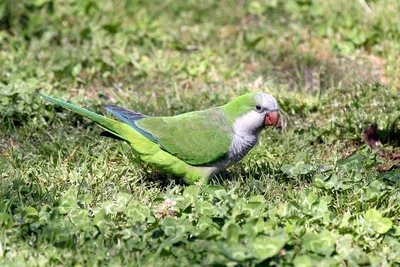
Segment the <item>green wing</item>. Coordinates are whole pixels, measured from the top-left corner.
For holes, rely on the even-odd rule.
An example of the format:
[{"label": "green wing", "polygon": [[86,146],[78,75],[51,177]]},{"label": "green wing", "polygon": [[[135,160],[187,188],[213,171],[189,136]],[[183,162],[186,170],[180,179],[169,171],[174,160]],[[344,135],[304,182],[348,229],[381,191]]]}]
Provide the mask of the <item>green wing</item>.
[{"label": "green wing", "polygon": [[172,117],[148,117],[135,121],[136,125],[150,134],[158,140],[160,147],[175,156],[192,165],[203,165],[211,163],[226,155],[229,150],[232,140],[232,129],[229,125],[220,109],[215,108],[210,110],[192,112]]}]

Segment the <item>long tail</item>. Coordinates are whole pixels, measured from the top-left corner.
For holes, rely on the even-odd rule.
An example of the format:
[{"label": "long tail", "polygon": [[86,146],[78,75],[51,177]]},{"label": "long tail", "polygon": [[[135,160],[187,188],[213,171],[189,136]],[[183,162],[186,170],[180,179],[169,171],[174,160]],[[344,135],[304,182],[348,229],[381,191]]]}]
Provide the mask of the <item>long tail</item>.
[{"label": "long tail", "polygon": [[120,138],[129,142],[131,141],[131,134],[134,129],[128,125],[124,123],[117,121],[95,113],[72,104],[52,97],[43,94],[39,94],[44,98],[63,107],[71,110],[96,122],[103,128],[107,131]]}]

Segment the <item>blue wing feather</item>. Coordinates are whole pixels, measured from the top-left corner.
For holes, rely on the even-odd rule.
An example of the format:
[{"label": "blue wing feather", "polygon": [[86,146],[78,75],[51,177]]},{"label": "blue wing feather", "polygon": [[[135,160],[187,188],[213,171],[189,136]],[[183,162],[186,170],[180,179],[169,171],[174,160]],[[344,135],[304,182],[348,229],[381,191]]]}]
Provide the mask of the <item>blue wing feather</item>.
[{"label": "blue wing feather", "polygon": [[135,122],[147,117],[149,116],[143,115],[143,114],[131,111],[124,108],[112,105],[104,105],[102,106],[115,116],[132,127],[144,136],[155,143],[159,144],[159,146],[163,149],[164,149],[161,144],[160,144],[158,139],[148,132],[137,126]]}]

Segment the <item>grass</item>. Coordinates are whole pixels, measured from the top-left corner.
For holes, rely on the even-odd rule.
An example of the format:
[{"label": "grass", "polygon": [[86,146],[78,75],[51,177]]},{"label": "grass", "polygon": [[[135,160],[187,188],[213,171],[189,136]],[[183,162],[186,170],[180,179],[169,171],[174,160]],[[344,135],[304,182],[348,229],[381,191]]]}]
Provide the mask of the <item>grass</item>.
[{"label": "grass", "polygon": [[[0,6],[0,260],[2,265],[181,265],[241,265],[351,266],[362,265],[387,266],[400,264],[400,219],[399,161],[382,156],[363,143],[362,132],[373,123],[377,123],[381,144],[378,151],[399,153],[400,88],[399,3],[394,0],[368,1],[297,0],[257,1],[90,1],[33,0],[29,1],[3,1]],[[285,121],[283,130],[269,129],[263,133],[258,145],[241,162],[214,178],[208,186],[187,186],[178,179],[160,173],[136,159],[126,144],[99,136],[101,130],[92,122],[40,99],[37,90],[101,113],[101,104],[112,103],[150,115],[172,115],[223,104],[239,94],[250,91],[268,91],[278,99]]]}]

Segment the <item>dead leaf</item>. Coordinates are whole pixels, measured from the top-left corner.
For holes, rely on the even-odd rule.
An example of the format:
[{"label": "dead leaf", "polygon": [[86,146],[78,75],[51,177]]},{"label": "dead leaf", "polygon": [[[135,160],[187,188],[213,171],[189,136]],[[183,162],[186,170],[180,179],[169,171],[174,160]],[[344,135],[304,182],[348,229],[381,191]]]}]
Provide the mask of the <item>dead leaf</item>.
[{"label": "dead leaf", "polygon": [[[372,124],[369,126],[367,128],[363,133],[363,138],[366,144],[373,150],[377,150],[377,143],[381,143],[379,137],[377,133],[377,124],[375,123],[376,124]],[[378,154],[380,157],[389,159],[394,160],[400,159],[400,153],[389,152],[385,152],[379,151]]]},{"label": "dead leaf", "polygon": [[377,143],[380,142],[379,137],[377,134],[377,124],[373,124],[369,126],[366,129],[363,134],[363,138],[367,145],[371,147],[372,150],[376,150],[377,148]]}]

